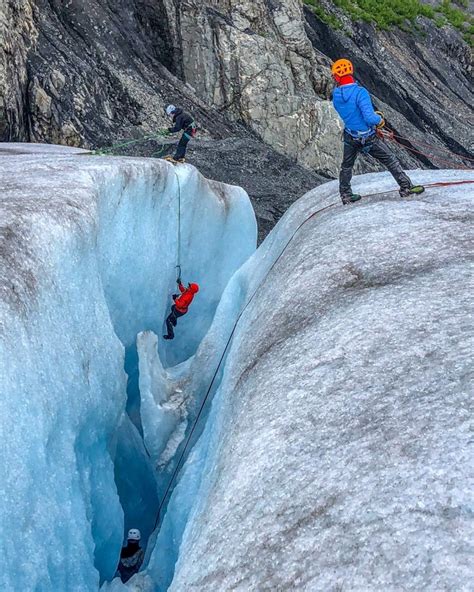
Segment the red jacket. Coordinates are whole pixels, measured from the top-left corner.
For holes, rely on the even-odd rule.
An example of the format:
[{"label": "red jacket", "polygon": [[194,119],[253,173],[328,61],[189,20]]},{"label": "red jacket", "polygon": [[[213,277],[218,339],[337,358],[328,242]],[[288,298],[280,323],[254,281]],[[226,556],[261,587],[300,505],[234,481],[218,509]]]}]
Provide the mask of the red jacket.
[{"label": "red jacket", "polygon": [[199,286],[194,283],[190,283],[188,288],[186,288],[180,283],[178,287],[182,295],[172,298],[174,298],[176,309],[180,312],[184,314],[188,312],[188,308],[193,300],[195,295],[199,290]]}]

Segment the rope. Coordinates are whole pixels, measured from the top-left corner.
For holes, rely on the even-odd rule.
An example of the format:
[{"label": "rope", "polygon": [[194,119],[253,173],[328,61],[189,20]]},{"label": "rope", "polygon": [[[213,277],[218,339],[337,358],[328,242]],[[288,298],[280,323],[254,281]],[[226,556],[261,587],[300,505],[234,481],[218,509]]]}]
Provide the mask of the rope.
[{"label": "rope", "polygon": [[[127,140],[123,142],[118,143],[106,148],[101,148],[94,150],[90,151],[90,154],[95,155],[112,155],[118,150],[122,148],[142,143],[145,143],[152,140],[156,140],[158,141],[167,135],[165,130],[160,130],[156,133],[147,135],[141,137],[137,139]],[[161,154],[164,148],[164,143],[161,143],[161,148],[151,155],[154,156]]]},{"label": "rope", "polygon": [[[468,157],[456,152],[454,152],[447,148],[439,146],[434,146],[432,145],[417,139],[413,142],[421,146],[424,146],[433,150],[442,152],[456,156],[462,159],[467,160],[474,163],[474,157]],[[399,140],[410,142],[408,139],[398,135],[394,133],[393,137]]]},{"label": "rope", "polygon": [[[383,139],[389,140],[399,145],[406,150],[430,159],[435,159],[439,162],[461,170],[471,170],[471,167],[463,164],[455,163],[452,159],[448,159],[433,153],[424,152],[413,147],[405,144],[403,142],[411,143],[412,141],[396,134],[393,130],[387,129],[378,131],[378,136]],[[415,139],[413,142],[429,148],[432,151],[441,151],[450,154],[458,158],[474,162],[474,158],[471,158],[441,147],[433,146],[424,142]]]},{"label": "rope", "polygon": [[190,431],[187,437],[182,451],[159,506],[157,516],[155,523],[155,529],[159,521],[160,515],[174,481],[181,467],[181,464],[185,455],[202,413],[210,394],[215,381],[226,355],[238,325],[241,318],[268,277],[276,265],[282,257],[290,244],[300,229],[311,219],[317,215],[337,205],[339,201],[328,205],[313,213],[300,224],[293,233],[278,256],[270,267],[262,281],[255,290],[239,314],[226,344],[208,388],[202,401],[199,409]]},{"label": "rope", "polygon": [[[186,439],[184,446],[161,501],[157,512],[157,516],[153,530],[155,530],[159,522],[161,512],[166,502],[169,493],[176,477],[179,471],[186,452],[213,387],[218,374],[229,348],[240,320],[246,311],[258,292],[262,287],[277,264],[281,259],[297,234],[305,224],[318,215],[332,208],[341,202],[338,200],[312,213],[298,225],[273,263],[238,315],[210,383],[208,387],[190,431]],[[473,184],[474,180],[466,180],[442,182],[435,182],[430,184],[426,184],[425,187],[441,187],[453,185]],[[362,197],[369,197],[379,195],[385,192],[376,192],[378,193],[366,194]]]},{"label": "rope", "polygon": [[468,184],[473,184],[474,180],[461,180],[457,181],[435,182],[430,184],[426,184],[425,187],[441,187],[452,186]]},{"label": "rope", "polygon": [[177,259],[177,263],[176,267],[177,271],[177,280],[181,278],[181,188],[178,174],[174,171],[176,178],[178,186],[178,238]]}]

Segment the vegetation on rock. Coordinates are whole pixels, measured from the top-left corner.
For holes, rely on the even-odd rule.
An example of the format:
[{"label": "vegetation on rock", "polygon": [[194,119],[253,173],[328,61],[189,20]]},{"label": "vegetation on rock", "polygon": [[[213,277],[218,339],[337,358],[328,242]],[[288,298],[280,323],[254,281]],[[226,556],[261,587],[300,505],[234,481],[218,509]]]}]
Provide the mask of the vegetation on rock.
[{"label": "vegetation on rock", "polygon": [[[333,0],[335,6],[341,9],[356,21],[363,21],[376,25],[379,29],[386,30],[398,27],[404,30],[411,30],[416,19],[421,16],[432,19],[439,26],[451,25],[459,30],[470,45],[474,45],[474,17],[470,16],[466,11],[468,4],[467,0],[459,0],[455,3],[450,0],[443,0],[435,7],[423,3],[419,0]],[[340,20],[326,9],[319,0],[302,0],[321,20],[333,28],[338,29],[343,28]]]}]

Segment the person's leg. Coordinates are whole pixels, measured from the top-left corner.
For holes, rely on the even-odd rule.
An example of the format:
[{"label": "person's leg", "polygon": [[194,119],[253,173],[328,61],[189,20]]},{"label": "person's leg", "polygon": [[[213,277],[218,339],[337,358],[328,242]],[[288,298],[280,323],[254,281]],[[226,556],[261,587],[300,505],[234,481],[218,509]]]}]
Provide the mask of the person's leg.
[{"label": "person's leg", "polygon": [[176,318],[174,313],[175,309],[174,305],[171,312],[169,315],[166,320],[167,333],[168,334],[164,336],[166,340],[167,339],[173,339],[174,337],[174,331],[173,327],[176,326]]},{"label": "person's leg", "polygon": [[166,339],[174,339],[174,331],[173,327],[176,327],[177,323],[177,319],[186,313],[181,312],[177,310],[175,305],[173,305],[171,311],[170,315],[166,318],[167,334],[163,337]]},{"label": "person's leg", "polygon": [[170,320],[174,327],[176,327],[177,322],[177,318],[180,316],[182,316],[182,313],[181,313],[177,310],[175,305],[173,305],[171,311],[172,309],[172,315]]},{"label": "person's leg", "polygon": [[404,172],[398,159],[380,139],[376,138],[372,144],[369,154],[375,158],[385,166],[392,175],[400,187],[401,190],[407,190],[412,187],[412,183],[408,175]]},{"label": "person's leg", "polygon": [[175,160],[179,160],[184,159],[186,154],[187,144],[189,143],[190,137],[186,132],[183,132],[182,136],[178,144],[174,158]]},{"label": "person's leg", "polygon": [[352,196],[351,181],[353,168],[359,149],[357,142],[350,136],[346,133],[344,133],[344,148],[343,159],[339,179],[339,189],[341,197],[343,200]]}]

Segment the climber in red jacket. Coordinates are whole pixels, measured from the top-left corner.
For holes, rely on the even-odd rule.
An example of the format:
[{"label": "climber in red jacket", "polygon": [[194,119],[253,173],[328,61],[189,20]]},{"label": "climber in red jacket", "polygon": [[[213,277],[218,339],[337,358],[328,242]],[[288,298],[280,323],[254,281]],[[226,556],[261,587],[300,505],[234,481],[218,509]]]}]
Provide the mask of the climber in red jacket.
[{"label": "climber in red jacket", "polygon": [[177,282],[180,295],[176,294],[173,295],[174,304],[172,306],[170,315],[166,318],[166,323],[168,334],[163,336],[165,339],[169,340],[174,338],[174,327],[176,326],[178,318],[186,314],[190,305],[193,300],[195,295],[199,290],[198,284],[194,283],[189,283],[186,289],[181,282],[181,278],[178,278]]}]

